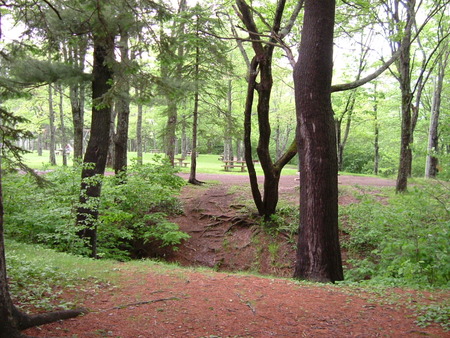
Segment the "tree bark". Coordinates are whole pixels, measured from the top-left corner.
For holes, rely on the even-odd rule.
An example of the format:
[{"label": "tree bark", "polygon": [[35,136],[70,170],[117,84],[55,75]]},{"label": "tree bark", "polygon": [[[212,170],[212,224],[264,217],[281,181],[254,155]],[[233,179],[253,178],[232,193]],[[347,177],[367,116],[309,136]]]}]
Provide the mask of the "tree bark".
[{"label": "tree bark", "polygon": [[60,83],[58,86],[59,99],[59,103],[60,125],[61,130],[62,152],[62,158],[63,166],[67,166],[67,161],[69,153],[66,151],[67,149],[66,147],[68,143],[66,130],[65,125],[64,117],[63,100],[64,95],[62,86]]},{"label": "tree bark", "polygon": [[[77,161],[81,161],[83,154],[83,140],[84,118],[85,87],[86,86],[82,82],[81,83],[71,84],[69,88],[74,134],[73,153],[74,165]],[[83,70],[84,66],[87,44],[86,39],[80,37],[77,45],[73,49],[69,49],[69,58],[71,62],[81,70]]]},{"label": "tree bark", "polygon": [[378,111],[377,90],[377,85],[375,82],[374,89],[373,99],[374,101],[373,107],[374,115],[374,174],[378,176],[379,170],[379,132]]},{"label": "tree bark", "polygon": [[137,109],[137,113],[136,132],[137,154],[137,163],[141,165],[143,164],[143,148],[142,131],[143,109],[143,105],[141,101],[140,103],[139,97],[140,93],[140,89],[136,88],[136,97],[138,98]]},{"label": "tree bark", "polygon": [[[411,62],[410,57],[411,31],[406,29],[399,48],[401,50],[397,66],[399,73],[398,79],[401,91],[401,131],[400,154],[399,165],[396,183],[396,192],[400,193],[407,191],[407,182],[411,172],[412,158],[411,140],[412,138],[412,106],[413,94],[411,88]],[[414,12],[414,2],[409,0],[405,2],[407,12],[407,22],[413,20]],[[398,12],[394,12],[394,19],[397,25],[404,24],[399,19]]]},{"label": "tree bark", "polygon": [[116,175],[122,172],[126,172],[127,160],[127,149],[129,124],[130,106],[130,92],[129,74],[127,74],[126,70],[129,66],[129,49],[128,47],[129,35],[127,31],[122,31],[121,34],[120,43],[121,63],[120,68],[121,70],[119,76],[120,78],[118,82],[120,89],[119,97],[116,103],[117,117],[117,122],[116,131],[114,139],[114,169]]},{"label": "tree bark", "polygon": [[80,198],[80,205],[77,210],[76,225],[83,229],[79,231],[79,236],[87,240],[87,245],[90,251],[90,256],[97,257],[97,234],[98,202],[101,192],[101,178],[104,174],[105,170],[109,143],[109,135],[111,120],[111,102],[105,97],[110,90],[113,73],[108,63],[113,59],[114,51],[114,36],[108,34],[102,38],[94,34],[94,63],[93,68],[92,91],[93,106],[92,110],[91,131],[89,140],[84,158],[84,166],[82,170],[82,178]]},{"label": "tree bark", "polygon": [[200,54],[200,50],[198,44],[199,34],[199,30],[198,15],[196,18],[196,30],[197,44],[195,50],[195,60],[194,79],[195,83],[194,102],[193,118],[192,133],[192,143],[191,160],[190,175],[188,181],[189,183],[197,185],[202,183],[204,183],[196,179],[197,148],[197,136],[198,120],[199,98],[199,80]]},{"label": "tree bark", "polygon": [[333,37],[335,9],[335,0],[306,0],[302,35],[299,55],[299,59],[294,70],[294,81],[298,132],[297,145],[300,157],[300,224],[296,263],[294,277],[298,279],[304,279],[323,282],[334,282],[343,279],[343,274],[338,232],[338,196],[336,140],[333,113],[331,105],[331,92]]},{"label": "tree bark", "polygon": [[441,55],[440,57],[433,96],[431,111],[428,141],[426,162],[425,175],[426,178],[435,178],[438,173],[438,158],[435,156],[439,149],[439,142],[438,132],[439,120],[441,105],[441,101],[445,72],[449,55],[448,50],[445,55]]},{"label": "tree bark", "polygon": [[49,155],[49,160],[51,165],[56,165],[55,148],[56,148],[55,131],[55,112],[53,106],[53,90],[52,85],[48,84],[48,93],[49,115],[49,128],[50,134]]}]

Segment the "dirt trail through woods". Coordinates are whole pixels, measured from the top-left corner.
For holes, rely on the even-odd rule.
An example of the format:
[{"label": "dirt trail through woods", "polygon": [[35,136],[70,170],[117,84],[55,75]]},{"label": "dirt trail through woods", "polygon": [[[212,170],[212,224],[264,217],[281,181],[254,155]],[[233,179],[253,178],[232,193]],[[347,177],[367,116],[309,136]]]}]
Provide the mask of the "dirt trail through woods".
[{"label": "dirt trail through woods", "polygon": [[[217,181],[200,188],[185,186],[181,196],[186,214],[172,219],[192,236],[176,254],[167,258],[185,265],[199,265],[212,267],[223,272],[199,271],[183,268],[170,268],[156,265],[149,267],[117,264],[117,272],[120,276],[120,283],[114,287],[88,288],[77,293],[65,293],[64,297],[90,309],[90,313],[85,316],[28,330],[27,334],[42,337],[121,337],[125,338],[146,337],[389,337],[450,337],[438,325],[420,329],[414,322],[415,316],[411,306],[428,302],[431,297],[449,299],[449,293],[431,294],[395,289],[383,291],[380,295],[365,292],[360,289],[301,283],[286,279],[231,274],[229,270],[250,270],[280,276],[290,276],[295,257],[292,243],[281,236],[275,238],[268,236],[255,225],[240,197],[249,197],[248,176],[199,174],[197,178],[204,181]],[[393,186],[395,182],[383,179],[343,176],[339,177],[340,185],[352,185]],[[298,201],[298,183],[293,176],[284,176],[280,183],[280,195],[283,200]],[[348,196],[340,196],[340,203],[349,203]]]}]

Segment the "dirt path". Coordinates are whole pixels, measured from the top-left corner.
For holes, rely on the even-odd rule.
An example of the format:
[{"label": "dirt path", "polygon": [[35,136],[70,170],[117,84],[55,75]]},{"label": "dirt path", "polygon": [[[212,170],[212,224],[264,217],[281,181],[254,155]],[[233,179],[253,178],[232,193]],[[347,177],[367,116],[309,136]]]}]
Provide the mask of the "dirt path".
[{"label": "dirt path", "polygon": [[[420,328],[414,323],[415,317],[410,306],[427,302],[430,297],[448,298],[449,294],[430,295],[400,290],[386,290],[380,295],[366,293],[357,288],[346,288],[297,282],[287,279],[232,274],[228,272],[196,271],[191,269],[161,266],[157,264],[128,265],[118,264],[117,269],[121,282],[113,288],[104,288],[65,295],[66,298],[90,309],[90,313],[85,316],[28,330],[27,334],[42,337],[120,337],[124,338],[145,337],[394,337],[450,337],[439,327]],[[171,258],[181,264],[209,266],[217,270],[251,270],[281,276],[290,276],[294,260],[292,244],[281,238],[268,237],[254,225],[245,208],[239,202],[240,193],[248,193],[247,176],[198,174],[198,179],[208,181],[215,180],[221,184],[210,184],[200,188],[188,186],[183,190],[182,197],[186,214],[172,219],[193,237]],[[340,178],[340,184],[391,186],[394,181],[345,176]],[[280,192],[286,198],[298,195],[296,176],[282,177]],[[270,246],[278,248],[275,253],[268,250]],[[230,189],[234,184],[239,187]]]}]

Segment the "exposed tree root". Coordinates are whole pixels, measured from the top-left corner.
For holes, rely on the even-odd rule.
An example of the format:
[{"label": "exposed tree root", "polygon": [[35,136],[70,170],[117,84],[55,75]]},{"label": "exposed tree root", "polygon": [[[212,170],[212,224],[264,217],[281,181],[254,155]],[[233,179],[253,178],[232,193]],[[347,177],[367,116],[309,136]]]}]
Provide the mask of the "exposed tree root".
[{"label": "exposed tree root", "polygon": [[160,302],[172,300],[180,300],[180,298],[176,297],[171,297],[169,298],[163,298],[146,301],[143,301],[132,303],[116,306],[115,307],[103,310],[100,310],[103,312],[112,310],[121,309],[133,306],[137,306],[155,303],[158,302]]},{"label": "exposed tree root", "polygon": [[189,178],[188,183],[195,185],[202,185],[206,183],[204,181],[200,181],[194,178],[195,179],[190,179]]},{"label": "exposed tree root", "polygon": [[83,308],[71,310],[65,310],[32,315],[28,315],[20,311],[14,306],[14,316],[17,318],[20,330],[24,330],[35,326],[39,326],[57,321],[76,317],[80,315],[85,314],[89,312],[87,309]]}]

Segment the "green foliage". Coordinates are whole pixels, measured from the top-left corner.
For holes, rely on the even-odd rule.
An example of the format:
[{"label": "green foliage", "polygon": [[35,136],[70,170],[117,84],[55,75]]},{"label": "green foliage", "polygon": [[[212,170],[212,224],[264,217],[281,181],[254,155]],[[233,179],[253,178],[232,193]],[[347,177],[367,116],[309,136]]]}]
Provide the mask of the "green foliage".
[{"label": "green foliage", "polygon": [[5,240],[7,264],[7,271],[9,279],[9,287],[15,304],[21,308],[31,306],[48,310],[58,308],[68,309],[75,305],[60,297],[64,290],[72,289],[78,292],[105,286],[110,283],[112,277],[110,273],[114,268],[113,262],[104,260],[100,263],[95,260],[71,255],[64,253],[59,253],[35,244],[29,245],[10,240]]},{"label": "green foliage", "polygon": [[189,237],[186,233],[181,232],[176,224],[167,221],[168,214],[174,214],[182,212],[179,200],[173,196],[185,184],[182,179],[174,174],[174,169],[165,161],[161,159],[159,165],[134,165],[129,168],[125,184],[119,184],[123,177],[116,177],[106,182],[103,189],[104,196],[101,205],[98,229],[99,253],[107,257],[113,257],[119,259],[124,259],[131,254],[134,257],[148,256],[150,248],[144,248],[147,243],[163,247],[169,246],[173,249],[185,239]]},{"label": "green foliage", "polygon": [[373,279],[388,284],[400,284],[416,286],[434,286],[443,287],[448,286],[450,278],[450,262],[448,248],[450,228],[450,189],[445,184],[429,184],[423,187],[415,187],[410,193],[396,195],[389,198],[388,202],[379,196],[363,195],[360,203],[350,205],[342,208],[342,218],[345,225],[343,230],[348,233],[349,238],[344,240],[343,245],[349,252],[349,262],[352,268],[347,271],[347,278],[351,280]]},{"label": "green foliage", "polygon": [[4,178],[5,212],[5,231],[8,236],[24,242],[33,243],[41,243],[62,251],[67,251],[77,253],[83,253],[83,244],[76,234],[74,218],[74,208],[77,202],[80,184],[79,179],[81,175],[78,168],[63,168],[46,174],[46,179],[52,183],[41,187],[36,186],[34,178],[29,175],[9,175]]},{"label": "green foliage", "polygon": [[271,215],[269,220],[263,221],[263,225],[266,230],[269,234],[275,235],[279,233],[284,234],[289,242],[289,243],[294,244],[295,242],[295,236],[298,232],[299,226],[299,211],[298,207],[289,205],[280,206],[275,214]]},{"label": "green foliage", "polygon": [[[131,165],[127,177],[105,177],[102,189],[102,198],[94,202],[99,204],[98,237],[98,253],[103,257],[124,260],[133,257],[139,257],[144,254],[135,251],[143,245],[175,248],[187,235],[179,230],[178,226],[167,221],[167,215],[181,212],[180,202],[174,196],[185,182],[174,174],[174,169],[159,157],[155,163],[142,166]],[[75,226],[76,209],[78,205],[80,186],[80,168],[62,168],[45,174],[50,183],[42,187],[36,186],[30,175],[8,175],[4,182],[5,202],[5,230],[8,237],[28,243],[41,243],[58,250],[79,254],[87,254],[86,247],[77,234],[80,229]]]},{"label": "green foliage", "polygon": [[[49,265],[36,265],[26,260],[24,256],[16,253],[13,251],[7,254],[9,285],[11,293],[16,303],[24,302],[37,308],[42,308],[46,310],[53,308],[53,303],[62,293],[61,289],[55,290],[56,285],[61,287],[69,285],[73,281],[73,277],[61,272]],[[71,307],[71,303],[59,304],[60,307],[67,308]]]},{"label": "green foliage", "polygon": [[419,326],[424,327],[428,326],[432,323],[436,323],[441,325],[446,331],[450,331],[450,306],[447,304],[433,304],[429,305],[419,306],[418,311],[419,311],[419,315],[416,322]]}]

